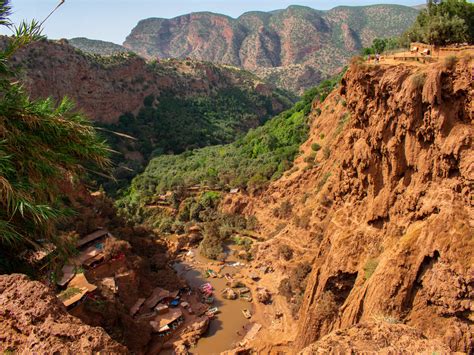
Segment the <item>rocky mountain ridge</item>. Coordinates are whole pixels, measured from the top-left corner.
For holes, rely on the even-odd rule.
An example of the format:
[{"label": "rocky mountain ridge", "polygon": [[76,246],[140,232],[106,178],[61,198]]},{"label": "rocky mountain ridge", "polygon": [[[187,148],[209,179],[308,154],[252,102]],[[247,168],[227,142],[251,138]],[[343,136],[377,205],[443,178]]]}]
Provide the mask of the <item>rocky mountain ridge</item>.
[{"label": "rocky mountain ridge", "polygon": [[[257,90],[261,95],[270,97],[276,111],[281,110],[285,105],[276,94],[273,101],[274,88],[248,72],[204,62],[174,60],[148,63],[142,58],[132,53],[121,53],[110,56],[96,55],[84,52],[69,44],[67,40],[43,41],[32,44],[15,55],[13,62],[22,69],[23,74],[21,78],[32,98],[51,97],[55,99],[67,96],[73,99],[79,108],[94,121],[102,123],[116,123],[121,115],[128,112],[135,113],[141,108],[146,97],[152,95],[157,99],[163,92],[173,92],[176,96],[185,97],[204,95],[210,95],[219,89],[237,87],[246,90]],[[5,36],[1,42],[7,41]]]},{"label": "rocky mountain ridge", "polygon": [[375,37],[389,37],[399,35],[413,22],[418,13],[417,9],[396,5],[375,5],[358,7],[341,6],[328,11],[320,11],[302,6],[291,6],[286,9],[270,12],[248,12],[235,19],[223,15],[206,12],[188,14],[171,19],[153,18],[141,20],[124,42],[125,47],[146,58],[190,58],[228,64],[242,67],[270,79],[279,86],[301,93],[305,89],[314,86],[323,78],[334,74],[344,66],[348,59],[364,46],[368,46]]},{"label": "rocky mountain ridge", "polygon": [[125,53],[129,51],[124,47],[120,45],[110,42],[99,40],[95,40],[82,37],[78,37],[76,38],[72,38],[67,40],[68,43],[74,47],[79,49],[84,52],[92,54],[103,55],[112,55],[120,53]]}]

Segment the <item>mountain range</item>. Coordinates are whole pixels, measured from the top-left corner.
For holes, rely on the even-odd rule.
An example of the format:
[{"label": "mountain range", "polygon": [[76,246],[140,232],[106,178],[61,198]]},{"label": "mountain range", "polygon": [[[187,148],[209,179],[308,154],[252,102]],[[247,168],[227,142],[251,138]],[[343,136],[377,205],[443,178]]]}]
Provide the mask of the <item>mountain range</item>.
[{"label": "mountain range", "polygon": [[170,19],[158,18],[151,18],[140,21],[127,38],[122,46],[148,59],[165,58],[190,58],[242,67],[284,88],[300,93],[325,78],[336,73],[345,65],[350,57],[359,52],[362,47],[370,45],[374,38],[385,38],[399,35],[412,24],[419,12],[414,8],[397,5],[374,5],[357,7],[340,6],[327,11],[322,11],[302,6],[291,6],[286,9],[269,12],[248,12],[235,19],[224,15],[207,12],[192,13]]}]

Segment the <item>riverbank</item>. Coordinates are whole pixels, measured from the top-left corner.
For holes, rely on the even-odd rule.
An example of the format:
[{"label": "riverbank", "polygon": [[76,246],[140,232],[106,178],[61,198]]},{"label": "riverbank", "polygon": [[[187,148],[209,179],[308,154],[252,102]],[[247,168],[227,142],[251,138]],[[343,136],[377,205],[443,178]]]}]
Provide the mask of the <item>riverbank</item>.
[{"label": "riverbank", "polygon": [[[217,354],[230,349],[238,345],[250,328],[250,320],[246,319],[243,313],[246,309],[253,313],[253,303],[243,299],[250,297],[249,293],[235,299],[226,299],[223,293],[229,286],[233,286],[229,280],[234,280],[234,286],[238,285],[239,280],[242,287],[233,289],[237,290],[245,288],[245,284],[240,281],[241,277],[241,272],[245,265],[237,261],[230,258],[225,262],[218,262],[204,258],[197,250],[192,250],[186,253],[182,253],[173,267],[177,272],[179,277],[184,279],[193,291],[198,290],[201,285],[208,283],[212,286],[213,290],[212,296],[214,300],[209,306],[218,308],[218,313],[211,319],[208,330],[204,335],[197,343],[197,345],[188,351],[192,354]],[[209,276],[208,270],[212,271]]]}]

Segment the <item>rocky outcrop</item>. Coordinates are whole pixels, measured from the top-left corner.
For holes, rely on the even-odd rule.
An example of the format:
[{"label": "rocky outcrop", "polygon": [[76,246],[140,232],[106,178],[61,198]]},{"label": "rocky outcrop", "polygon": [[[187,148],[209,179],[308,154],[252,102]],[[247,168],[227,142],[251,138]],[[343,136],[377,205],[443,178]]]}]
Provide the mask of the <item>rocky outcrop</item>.
[{"label": "rocky outcrop", "polygon": [[78,37],[76,38],[72,38],[67,40],[68,43],[74,47],[79,49],[84,52],[92,54],[105,55],[114,55],[120,53],[125,53],[129,51],[126,48],[120,45],[110,42],[98,40],[94,40],[82,37]]},{"label": "rocky outcrop", "polygon": [[359,324],[347,329],[341,330],[337,330],[305,348],[298,354],[302,355],[323,354],[381,354],[420,353],[449,353],[450,351],[446,345],[439,341],[427,339],[422,333],[414,328],[401,324],[392,324],[383,322],[376,322]]},{"label": "rocky outcrop", "polygon": [[0,348],[3,352],[24,353],[46,353],[50,354],[59,353],[92,354],[99,352],[123,354],[127,353],[127,349],[110,338],[102,328],[92,327],[84,324],[78,319],[68,314],[62,304],[48,287],[36,281],[31,281],[24,275],[0,275]]},{"label": "rocky outcrop", "polygon": [[182,334],[179,341],[173,346],[178,347],[184,344],[185,349],[196,345],[198,340],[203,336],[208,329],[210,321],[208,317],[205,316],[198,319],[192,324],[183,330]]},{"label": "rocky outcrop", "polygon": [[338,7],[328,11],[320,11],[301,6],[291,6],[283,10],[268,12],[248,12],[236,19],[226,16],[207,12],[184,15],[172,19],[152,18],[140,21],[127,38],[123,46],[147,58],[191,58],[239,66],[262,75],[285,88],[297,92],[313,86],[323,77],[332,74],[344,65],[347,60],[364,46],[370,45],[374,38],[400,35],[416,18],[418,11],[408,7],[392,5],[376,5],[363,7]]},{"label": "rocky outcrop", "polygon": [[[281,328],[285,337],[296,324],[298,331],[293,338],[297,351],[333,332],[378,318],[405,324],[415,328],[429,338],[439,340],[452,351],[470,352],[473,348],[474,246],[472,237],[474,214],[471,195],[474,162],[473,145],[474,129],[472,123],[473,85],[470,70],[473,61],[466,57],[451,68],[442,63],[425,66],[386,65],[376,66],[354,63],[343,79],[339,89],[331,94],[323,103],[314,102],[310,139],[301,147],[302,155],[296,161],[295,167],[257,199],[250,200],[243,213],[256,215],[261,225],[260,234],[274,236],[259,246],[256,259],[259,263],[277,259],[278,246],[286,245],[294,249],[293,262],[272,262],[276,269],[273,278],[284,278],[303,261],[312,265],[298,321]],[[284,203],[292,206],[290,218],[276,218],[272,211]]]}]

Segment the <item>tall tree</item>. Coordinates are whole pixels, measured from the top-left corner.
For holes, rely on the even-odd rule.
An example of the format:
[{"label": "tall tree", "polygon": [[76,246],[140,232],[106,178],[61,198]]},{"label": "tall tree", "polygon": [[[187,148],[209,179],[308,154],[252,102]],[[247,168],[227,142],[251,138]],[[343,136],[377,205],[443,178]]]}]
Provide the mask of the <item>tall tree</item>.
[{"label": "tall tree", "polygon": [[420,41],[431,44],[438,45],[444,45],[465,42],[474,43],[474,5],[466,0],[447,0],[439,1],[429,0],[427,8],[421,11],[412,27],[406,32],[405,36],[412,41]]},{"label": "tall tree", "polygon": [[14,35],[8,39],[6,47],[0,51],[0,270],[5,262],[5,258],[12,257],[25,248],[38,247],[43,241],[51,241],[59,247],[62,245],[55,232],[56,223],[66,212],[61,187],[77,182],[88,167],[105,168],[108,164],[108,147],[98,136],[90,122],[82,115],[73,110],[73,104],[66,97],[57,106],[52,99],[31,100],[22,87],[15,79],[17,73],[10,65],[9,61],[17,50],[43,38],[40,27],[37,22],[23,23],[16,27],[10,25],[9,18],[11,9],[9,0],[0,0],[0,25],[12,28]]}]

